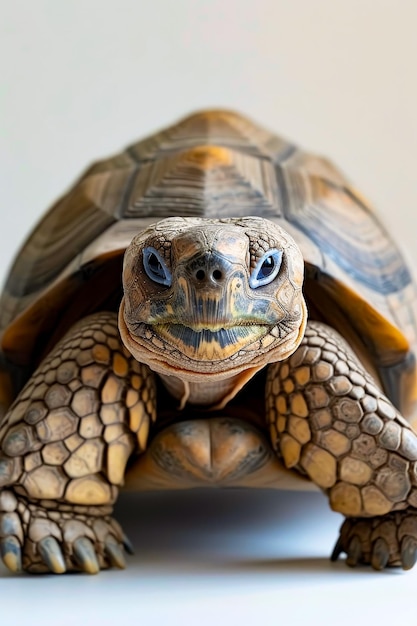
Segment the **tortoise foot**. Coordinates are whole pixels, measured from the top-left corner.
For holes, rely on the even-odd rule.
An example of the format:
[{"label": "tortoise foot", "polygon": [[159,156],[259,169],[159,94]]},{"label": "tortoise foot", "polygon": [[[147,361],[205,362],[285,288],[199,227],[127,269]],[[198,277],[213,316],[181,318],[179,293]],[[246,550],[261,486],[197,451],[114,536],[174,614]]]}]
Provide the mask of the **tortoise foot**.
[{"label": "tortoise foot", "polygon": [[125,568],[124,550],[131,553],[130,543],[125,537],[118,523],[109,516],[110,507],[74,507],[52,503],[45,507],[27,501],[9,489],[0,493],[0,552],[2,560],[8,569],[14,572],[25,570],[32,573],[63,573],[67,571],[80,571],[92,574],[111,567]]},{"label": "tortoise foot", "polygon": [[369,518],[347,518],[341,528],[339,537],[331,557],[331,561],[336,561],[342,552],[347,554],[346,564],[352,568],[360,564],[370,565],[376,570],[381,570],[387,567],[400,567],[406,570],[411,569],[417,561],[417,509],[408,509],[379,517]]}]

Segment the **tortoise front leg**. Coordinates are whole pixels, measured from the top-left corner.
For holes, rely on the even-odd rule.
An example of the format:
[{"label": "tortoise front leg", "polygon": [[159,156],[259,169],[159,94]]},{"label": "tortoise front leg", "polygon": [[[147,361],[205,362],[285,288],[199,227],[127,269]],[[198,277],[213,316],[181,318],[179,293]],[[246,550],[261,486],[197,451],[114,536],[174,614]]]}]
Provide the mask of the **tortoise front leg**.
[{"label": "tortoise front leg", "polygon": [[331,508],[349,518],[344,523],[332,558],[336,560],[341,552],[347,552],[347,564],[369,563],[376,569],[392,566],[413,567],[417,556],[417,438],[414,432],[376,385],[344,340],[332,329],[320,323],[310,321],[300,347],[287,362],[275,364],[269,367],[267,383],[267,413],[273,446],[288,468],[293,468],[308,476],[328,495]]},{"label": "tortoise front leg", "polygon": [[3,560],[10,570],[26,569],[31,572],[81,570],[91,573],[113,565],[122,567],[124,563],[122,545],[128,545],[118,524],[111,518],[112,508],[123,480],[126,464],[132,453],[144,451],[150,422],[155,417],[155,392],[153,375],[147,367],[136,362],[122,345],[118,331],[116,313],[97,313],[83,320],[73,327],[42,363],[17,398],[2,423],[0,431],[0,487],[4,488],[0,495],[0,547]]}]

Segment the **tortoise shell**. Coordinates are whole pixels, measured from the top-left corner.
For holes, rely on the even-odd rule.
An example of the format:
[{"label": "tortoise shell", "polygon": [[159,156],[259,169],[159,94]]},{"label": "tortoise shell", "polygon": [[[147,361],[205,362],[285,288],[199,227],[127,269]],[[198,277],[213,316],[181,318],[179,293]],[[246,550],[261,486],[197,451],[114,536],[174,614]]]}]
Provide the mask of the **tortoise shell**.
[{"label": "tortoise shell", "polygon": [[406,415],[410,413],[415,394],[416,286],[401,254],[371,208],[335,167],[323,158],[309,154],[236,113],[224,111],[208,111],[195,114],[129,147],[124,152],[91,166],[70,191],[51,208],[26,241],[12,267],[1,299],[0,322],[3,368],[12,372],[16,393],[43,356],[77,319],[98,309],[117,310],[121,297],[121,271],[123,254],[134,235],[151,223],[168,216],[231,217],[255,215],[270,219],[286,229],[298,243],[305,261],[305,292],[311,317],[329,323],[343,334],[377,374],[388,396]]}]

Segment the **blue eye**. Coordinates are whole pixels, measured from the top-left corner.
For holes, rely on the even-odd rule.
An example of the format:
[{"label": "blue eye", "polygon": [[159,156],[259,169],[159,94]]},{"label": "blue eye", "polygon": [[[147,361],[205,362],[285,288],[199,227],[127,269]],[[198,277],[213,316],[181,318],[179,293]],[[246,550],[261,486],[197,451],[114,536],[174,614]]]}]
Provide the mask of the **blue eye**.
[{"label": "blue eye", "polygon": [[282,251],[275,249],[271,249],[261,257],[251,275],[249,280],[249,284],[252,289],[271,283],[278,274],[282,260]]},{"label": "blue eye", "polygon": [[172,278],[171,273],[167,267],[164,260],[157,250],[152,247],[146,247],[143,252],[143,263],[146,273],[151,280],[159,284],[166,286],[171,286],[172,282]]}]

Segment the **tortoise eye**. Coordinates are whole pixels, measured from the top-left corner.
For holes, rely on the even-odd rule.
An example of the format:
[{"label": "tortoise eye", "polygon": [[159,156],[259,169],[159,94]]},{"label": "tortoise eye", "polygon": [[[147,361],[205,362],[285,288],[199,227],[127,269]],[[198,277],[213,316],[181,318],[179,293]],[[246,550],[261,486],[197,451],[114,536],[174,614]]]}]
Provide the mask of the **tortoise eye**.
[{"label": "tortoise eye", "polygon": [[282,260],[282,251],[275,249],[271,249],[261,257],[251,275],[249,281],[250,287],[254,289],[272,282],[278,274]]},{"label": "tortoise eye", "polygon": [[172,283],[172,278],[171,273],[167,267],[164,260],[158,252],[157,250],[152,247],[146,247],[143,252],[143,264],[146,273],[151,280],[159,284],[170,287]]}]

